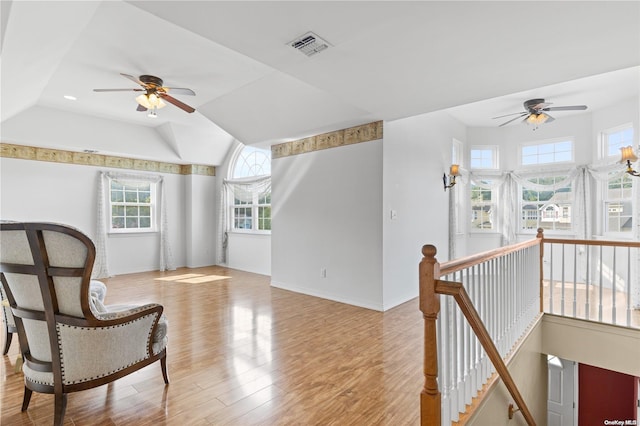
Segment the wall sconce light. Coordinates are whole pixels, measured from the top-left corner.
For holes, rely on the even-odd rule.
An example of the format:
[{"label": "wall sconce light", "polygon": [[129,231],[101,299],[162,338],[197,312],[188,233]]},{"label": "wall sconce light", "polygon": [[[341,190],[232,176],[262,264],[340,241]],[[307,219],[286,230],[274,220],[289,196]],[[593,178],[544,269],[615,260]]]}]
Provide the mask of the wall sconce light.
[{"label": "wall sconce light", "polygon": [[637,161],[638,159],[637,155],[634,152],[632,146],[629,146],[621,148],[621,158],[620,163],[625,163],[626,161],[627,168],[626,172],[631,175],[636,177],[640,176],[640,174],[632,168],[631,163]]},{"label": "wall sconce light", "polygon": [[445,192],[448,188],[452,188],[456,183],[456,176],[459,176],[459,165],[455,164],[452,164],[450,168],[450,173],[448,179],[446,174],[443,174],[443,178],[444,190]]}]

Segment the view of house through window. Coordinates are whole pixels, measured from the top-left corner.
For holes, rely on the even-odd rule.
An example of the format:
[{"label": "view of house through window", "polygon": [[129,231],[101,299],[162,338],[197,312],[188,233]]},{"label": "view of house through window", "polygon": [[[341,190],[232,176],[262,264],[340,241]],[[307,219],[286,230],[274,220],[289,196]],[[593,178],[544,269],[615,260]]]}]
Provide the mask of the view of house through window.
[{"label": "view of house through window", "polygon": [[[521,229],[526,230],[535,230],[539,228],[550,230],[570,231],[572,227],[572,217],[571,213],[573,200],[573,194],[570,186],[557,189],[544,190],[532,189],[526,187],[522,187],[521,210]],[[556,184],[565,180],[566,176],[534,178],[528,180],[534,184],[553,187]]]},{"label": "view of house through window", "polygon": [[256,179],[267,178],[271,175],[271,155],[270,151],[249,146],[245,146],[238,155],[232,169],[232,176],[234,180],[233,198],[231,208],[232,226],[234,230],[243,231],[271,231],[271,195],[270,184],[257,184]]},{"label": "view of house through window", "polygon": [[110,179],[110,232],[128,232],[153,231],[155,227],[154,215],[155,195],[155,184],[150,182],[126,181]]}]

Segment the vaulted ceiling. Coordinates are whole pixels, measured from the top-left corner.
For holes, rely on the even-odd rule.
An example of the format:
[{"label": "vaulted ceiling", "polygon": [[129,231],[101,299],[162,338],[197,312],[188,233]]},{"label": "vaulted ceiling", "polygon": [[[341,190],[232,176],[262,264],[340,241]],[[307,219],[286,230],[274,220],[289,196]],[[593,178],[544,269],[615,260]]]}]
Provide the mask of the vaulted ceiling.
[{"label": "vaulted ceiling", "polygon": [[[378,120],[392,120],[449,108],[455,117],[470,126],[495,126],[492,116],[520,111],[526,97],[547,97],[557,105],[589,103],[590,110],[638,93],[640,57],[640,2],[585,1],[524,2],[520,1],[278,1],[92,1],[74,2],[2,1],[1,141],[73,150],[94,149],[105,153],[181,163],[220,165],[234,138],[246,144],[263,146]],[[197,110],[191,115],[171,105],[159,110],[156,120],[136,110],[135,92],[93,92],[94,88],[137,88],[135,83],[119,74],[159,76],[167,86],[192,88],[196,96],[174,95]],[[311,30],[329,43],[329,48],[309,58],[289,45],[291,41]],[[76,96],[76,101],[65,100],[64,95]]]}]

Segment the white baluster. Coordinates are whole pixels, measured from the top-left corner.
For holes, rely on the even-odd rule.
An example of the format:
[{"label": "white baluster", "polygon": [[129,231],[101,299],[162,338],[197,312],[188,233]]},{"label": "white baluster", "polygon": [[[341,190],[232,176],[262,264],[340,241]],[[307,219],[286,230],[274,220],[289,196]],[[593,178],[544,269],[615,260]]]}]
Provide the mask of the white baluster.
[{"label": "white baluster", "polygon": [[612,284],[612,324],[616,325],[616,307],[617,287],[617,279],[618,273],[617,275],[616,260],[616,247],[612,247],[613,254],[612,269],[612,276],[611,280]]},{"label": "white baluster", "polygon": [[550,244],[549,247],[549,303],[549,312],[552,313],[554,312],[553,307],[553,291],[554,287],[553,264],[553,250],[554,244]]},{"label": "white baluster", "polygon": [[631,301],[632,297],[631,288],[631,247],[627,247],[627,265],[626,288],[626,314],[627,312],[626,321],[626,326],[629,327],[631,326]]},{"label": "white baluster", "polygon": [[565,260],[565,244],[560,245],[562,249],[561,256],[561,308],[560,313],[563,317],[565,314],[565,267],[566,269]]},{"label": "white baluster", "polygon": [[439,367],[441,399],[441,417],[442,425],[450,426],[451,421],[450,416],[449,389],[450,385],[449,378],[449,372],[450,356],[448,339],[450,323],[448,319],[448,305],[447,298],[441,298],[441,306],[438,331],[439,345]]},{"label": "white baluster", "polygon": [[602,305],[603,299],[603,246],[600,246],[599,253],[600,253],[599,260],[599,295],[598,314],[598,318],[599,322],[602,322],[603,316],[603,303]]},{"label": "white baluster", "polygon": [[585,309],[585,319],[589,320],[590,314],[590,282],[591,274],[590,267],[591,249],[589,246],[585,246],[586,260],[585,283],[585,292],[586,296]]},{"label": "white baluster", "polygon": [[573,300],[572,304],[573,314],[572,312],[573,318],[577,318],[577,268],[578,258],[577,245],[574,245],[574,258],[573,267],[574,265],[573,272]]}]

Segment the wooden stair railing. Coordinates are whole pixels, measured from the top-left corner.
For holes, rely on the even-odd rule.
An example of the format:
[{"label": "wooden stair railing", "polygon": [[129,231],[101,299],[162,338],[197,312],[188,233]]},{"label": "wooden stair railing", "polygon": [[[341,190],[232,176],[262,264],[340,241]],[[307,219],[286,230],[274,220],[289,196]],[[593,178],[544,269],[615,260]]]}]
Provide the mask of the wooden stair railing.
[{"label": "wooden stair railing", "polygon": [[[500,377],[522,413],[528,425],[535,426],[535,421],[488,332],[465,289],[461,283],[442,280],[438,279],[441,275],[440,266],[435,257],[437,250],[433,245],[425,245],[422,249],[423,258],[419,265],[420,300],[420,309],[423,313],[425,337],[424,370],[425,381],[420,400],[422,426],[441,426],[441,396],[438,386],[437,330],[436,323],[440,309],[439,294],[453,296],[465,317],[469,323]],[[539,243],[535,241],[515,246],[526,246]],[[513,406],[509,406],[509,419],[514,411]]]}]

